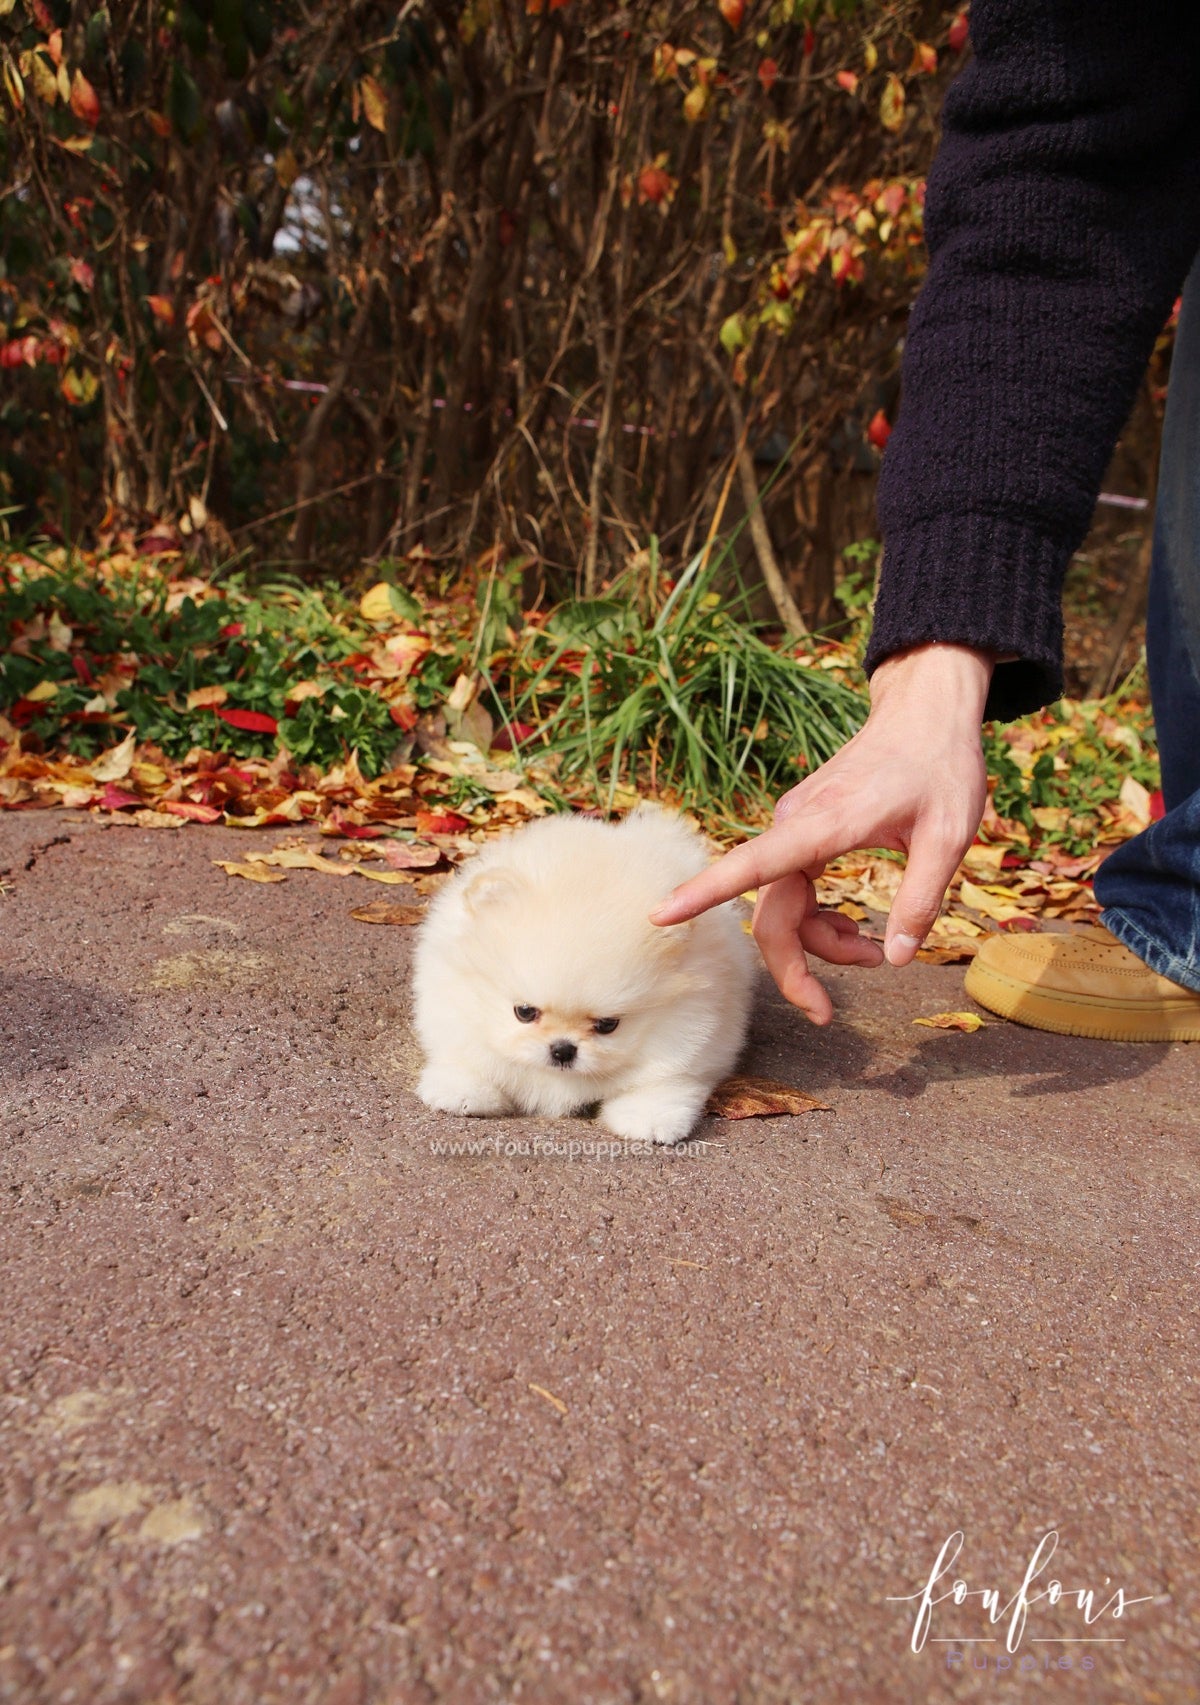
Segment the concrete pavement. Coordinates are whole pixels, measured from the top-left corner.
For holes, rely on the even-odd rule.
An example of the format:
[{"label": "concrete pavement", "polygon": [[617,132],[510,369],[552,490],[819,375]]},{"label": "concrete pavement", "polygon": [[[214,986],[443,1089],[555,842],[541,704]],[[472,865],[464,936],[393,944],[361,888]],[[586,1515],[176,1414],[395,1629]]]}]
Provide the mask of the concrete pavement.
[{"label": "concrete pavement", "polygon": [[[838,1018],[818,1034],[762,987],[748,1067],[822,1096],[831,1113],[704,1126],[705,1149],[688,1157],[534,1154],[533,1143],[597,1135],[585,1122],[455,1122],[415,1101],[406,972],[412,932],[351,921],[368,885],[299,871],[273,887],[228,878],[211,863],[270,843],[225,829],[151,832],[58,813],[0,813],[0,1126],[4,1303],[0,1319],[0,1700],[88,1705],[365,1705],[366,1701],[799,1702],[1043,1698],[1170,1702],[1200,1699],[1197,1257],[1200,1252],[1200,1049],[1078,1043],[993,1023],[970,1036],[913,1027],[914,1016],[965,1005],[956,968],[829,973]],[[1012,1599],[1041,1540],[1057,1531],[1057,1554],[1028,1589],[1093,1590],[1090,1622],[1073,1596],[1035,1602],[1007,1648],[1014,1611],[991,1623],[976,1597],[934,1605],[920,1652],[912,1643],[918,1595],[947,1537],[961,1531],[963,1549],[945,1579]],[[472,1155],[436,1149],[465,1137],[494,1146]],[[1099,1613],[1118,1590],[1147,1602]]]}]

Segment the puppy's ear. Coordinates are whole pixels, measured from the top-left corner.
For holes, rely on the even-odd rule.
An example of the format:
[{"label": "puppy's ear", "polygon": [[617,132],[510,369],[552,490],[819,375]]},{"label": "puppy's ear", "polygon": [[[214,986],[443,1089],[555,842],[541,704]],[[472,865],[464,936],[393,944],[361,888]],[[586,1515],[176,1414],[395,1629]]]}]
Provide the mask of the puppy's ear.
[{"label": "puppy's ear", "polygon": [[485,870],[468,879],[463,895],[464,902],[469,912],[476,916],[488,908],[521,892],[525,886],[524,880],[511,870]]}]

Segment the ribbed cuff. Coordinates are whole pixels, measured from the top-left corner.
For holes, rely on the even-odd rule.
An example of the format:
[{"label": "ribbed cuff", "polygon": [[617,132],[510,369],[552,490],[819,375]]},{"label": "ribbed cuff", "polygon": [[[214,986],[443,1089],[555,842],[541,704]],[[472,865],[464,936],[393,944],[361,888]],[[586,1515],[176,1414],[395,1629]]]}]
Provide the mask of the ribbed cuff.
[{"label": "ribbed cuff", "polygon": [[946,515],[888,530],[871,637],[865,665],[868,675],[892,653],[936,640],[1017,655],[1017,661],[997,665],[984,712],[985,719],[1013,719],[1055,701],[1063,691],[1061,590],[1070,551],[1027,526],[978,514]]}]

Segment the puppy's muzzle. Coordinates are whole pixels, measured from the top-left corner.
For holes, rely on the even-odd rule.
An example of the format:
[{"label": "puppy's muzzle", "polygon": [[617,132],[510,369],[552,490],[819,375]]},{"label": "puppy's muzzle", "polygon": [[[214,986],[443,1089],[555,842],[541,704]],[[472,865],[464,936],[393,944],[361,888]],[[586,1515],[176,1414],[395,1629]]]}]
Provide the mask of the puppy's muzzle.
[{"label": "puppy's muzzle", "polygon": [[577,1045],[572,1041],[565,1039],[557,1039],[549,1045],[549,1052],[551,1060],[555,1066],[565,1070],[573,1067],[578,1051]]}]

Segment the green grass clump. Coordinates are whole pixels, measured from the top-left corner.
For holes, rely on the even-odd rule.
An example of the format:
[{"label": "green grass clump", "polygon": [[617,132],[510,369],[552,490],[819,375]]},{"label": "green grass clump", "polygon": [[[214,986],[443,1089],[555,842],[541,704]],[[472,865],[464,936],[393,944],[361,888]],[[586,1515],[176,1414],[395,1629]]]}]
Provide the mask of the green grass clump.
[{"label": "green grass clump", "polygon": [[[557,757],[561,779],[589,782],[600,804],[610,810],[622,790],[652,791],[675,799],[708,820],[734,827],[758,823],[778,793],[831,756],[861,726],[867,708],[865,695],[818,664],[766,643],[743,590],[721,591],[732,575],[727,556],[699,552],[655,612],[620,594],[558,605],[542,626],[526,628],[493,688],[494,708],[508,725],[531,724],[543,752]],[[651,585],[658,584],[656,550],[651,546]]]}]

